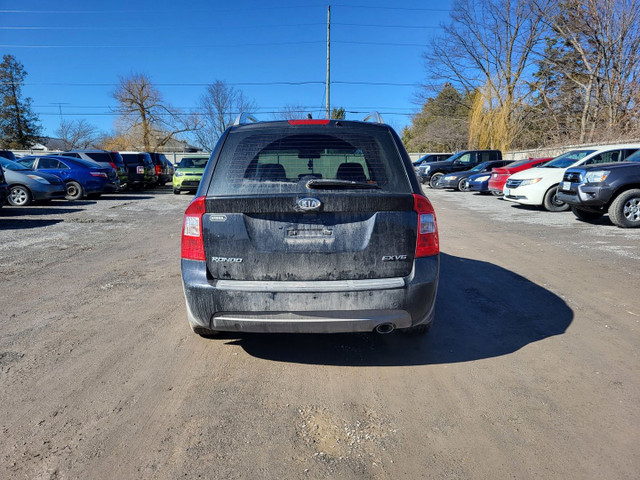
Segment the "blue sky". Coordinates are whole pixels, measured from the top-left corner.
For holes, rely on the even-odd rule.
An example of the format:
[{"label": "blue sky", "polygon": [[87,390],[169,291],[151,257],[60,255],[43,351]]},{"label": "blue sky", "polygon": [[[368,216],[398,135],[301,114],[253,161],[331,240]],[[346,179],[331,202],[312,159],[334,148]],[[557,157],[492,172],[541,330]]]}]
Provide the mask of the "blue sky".
[{"label": "blue sky", "polygon": [[[105,132],[112,129],[114,117],[109,110],[116,104],[111,96],[119,77],[136,71],[148,74],[170,104],[185,111],[194,108],[206,85],[220,78],[240,89],[259,106],[258,118],[266,119],[286,105],[304,105],[319,113],[323,109],[326,71],[326,20],[328,3],[284,1],[264,2],[239,0],[235,3],[199,0],[184,2],[157,0],[94,2],[62,0],[56,2],[27,0],[23,2],[2,2],[0,9],[0,52],[12,54],[23,64],[28,74],[23,93],[31,97],[46,134],[53,135],[60,122],[60,107],[65,120],[84,118]],[[380,110],[386,122],[399,130],[411,120],[408,115],[420,108],[414,103],[415,85],[428,81],[422,58],[430,37],[439,33],[441,23],[447,22],[451,1],[408,1],[397,3],[379,0],[343,0],[331,6],[331,106],[343,106],[348,111]],[[315,82],[302,85],[277,85],[283,82]],[[364,114],[348,113],[346,118],[361,119]]]}]

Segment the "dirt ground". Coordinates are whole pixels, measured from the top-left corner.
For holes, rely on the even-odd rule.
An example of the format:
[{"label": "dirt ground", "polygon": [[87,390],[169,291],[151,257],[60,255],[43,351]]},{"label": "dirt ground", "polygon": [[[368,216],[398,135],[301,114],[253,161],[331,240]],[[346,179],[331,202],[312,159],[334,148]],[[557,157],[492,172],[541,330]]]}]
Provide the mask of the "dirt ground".
[{"label": "dirt ground", "polygon": [[427,337],[413,338],[398,334],[309,336],[229,335],[213,340],[199,338],[188,327],[180,281],[179,250],[181,220],[190,197],[159,190],[137,194],[110,195],[96,202],[61,202],[25,208],[0,208],[0,478],[56,478],[369,479],[638,478],[640,470],[640,378],[638,374],[640,337],[640,230],[618,230],[605,218],[598,226],[577,222],[571,213],[552,214],[473,194],[427,191],[437,210],[442,246],[441,280],[435,325]]}]

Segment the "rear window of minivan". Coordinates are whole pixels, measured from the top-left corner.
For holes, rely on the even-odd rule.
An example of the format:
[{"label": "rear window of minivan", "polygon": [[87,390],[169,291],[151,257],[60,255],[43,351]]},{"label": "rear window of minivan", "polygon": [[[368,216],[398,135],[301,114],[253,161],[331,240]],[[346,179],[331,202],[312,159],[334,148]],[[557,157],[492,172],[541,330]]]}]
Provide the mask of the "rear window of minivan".
[{"label": "rear window of minivan", "polygon": [[384,191],[396,193],[411,193],[411,187],[398,150],[392,137],[387,131],[380,129],[366,131],[353,129],[294,130],[285,128],[266,129],[259,131],[252,129],[230,133],[224,145],[215,169],[209,191],[213,194],[226,196],[251,194],[266,195],[277,193],[310,193],[306,186],[310,180],[332,180],[349,181],[369,184],[375,188],[358,190],[362,194]]}]

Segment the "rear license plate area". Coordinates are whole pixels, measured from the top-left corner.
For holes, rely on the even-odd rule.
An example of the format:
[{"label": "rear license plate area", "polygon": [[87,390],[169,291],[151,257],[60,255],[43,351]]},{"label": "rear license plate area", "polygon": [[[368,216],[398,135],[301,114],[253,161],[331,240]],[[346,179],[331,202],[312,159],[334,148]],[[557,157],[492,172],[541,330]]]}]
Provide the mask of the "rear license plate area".
[{"label": "rear license plate area", "polygon": [[285,227],[285,237],[288,239],[301,239],[322,238],[324,239],[333,237],[333,229],[327,226],[314,224],[310,225],[307,224],[303,225],[296,225]]}]

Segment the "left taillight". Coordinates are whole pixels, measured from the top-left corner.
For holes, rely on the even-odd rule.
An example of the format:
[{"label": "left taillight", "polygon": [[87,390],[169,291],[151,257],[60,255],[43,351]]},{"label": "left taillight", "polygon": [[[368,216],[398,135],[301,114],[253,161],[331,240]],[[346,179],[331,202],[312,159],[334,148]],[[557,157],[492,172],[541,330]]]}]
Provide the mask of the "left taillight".
[{"label": "left taillight", "polygon": [[426,197],[414,193],[414,209],[418,216],[418,232],[416,244],[416,251],[415,258],[431,256],[439,254],[439,240],[435,212],[432,205]]},{"label": "left taillight", "polygon": [[162,166],[160,165],[155,165],[155,171],[157,175],[160,175],[162,172]]},{"label": "left taillight", "polygon": [[186,210],[184,217],[181,241],[181,258],[191,260],[206,261],[204,247],[202,225],[202,219],[205,212],[205,197],[201,196],[195,198],[189,205]]},{"label": "left taillight", "polygon": [[106,178],[108,177],[106,173],[101,171],[91,171],[88,173],[92,176],[97,177],[101,177]]}]

